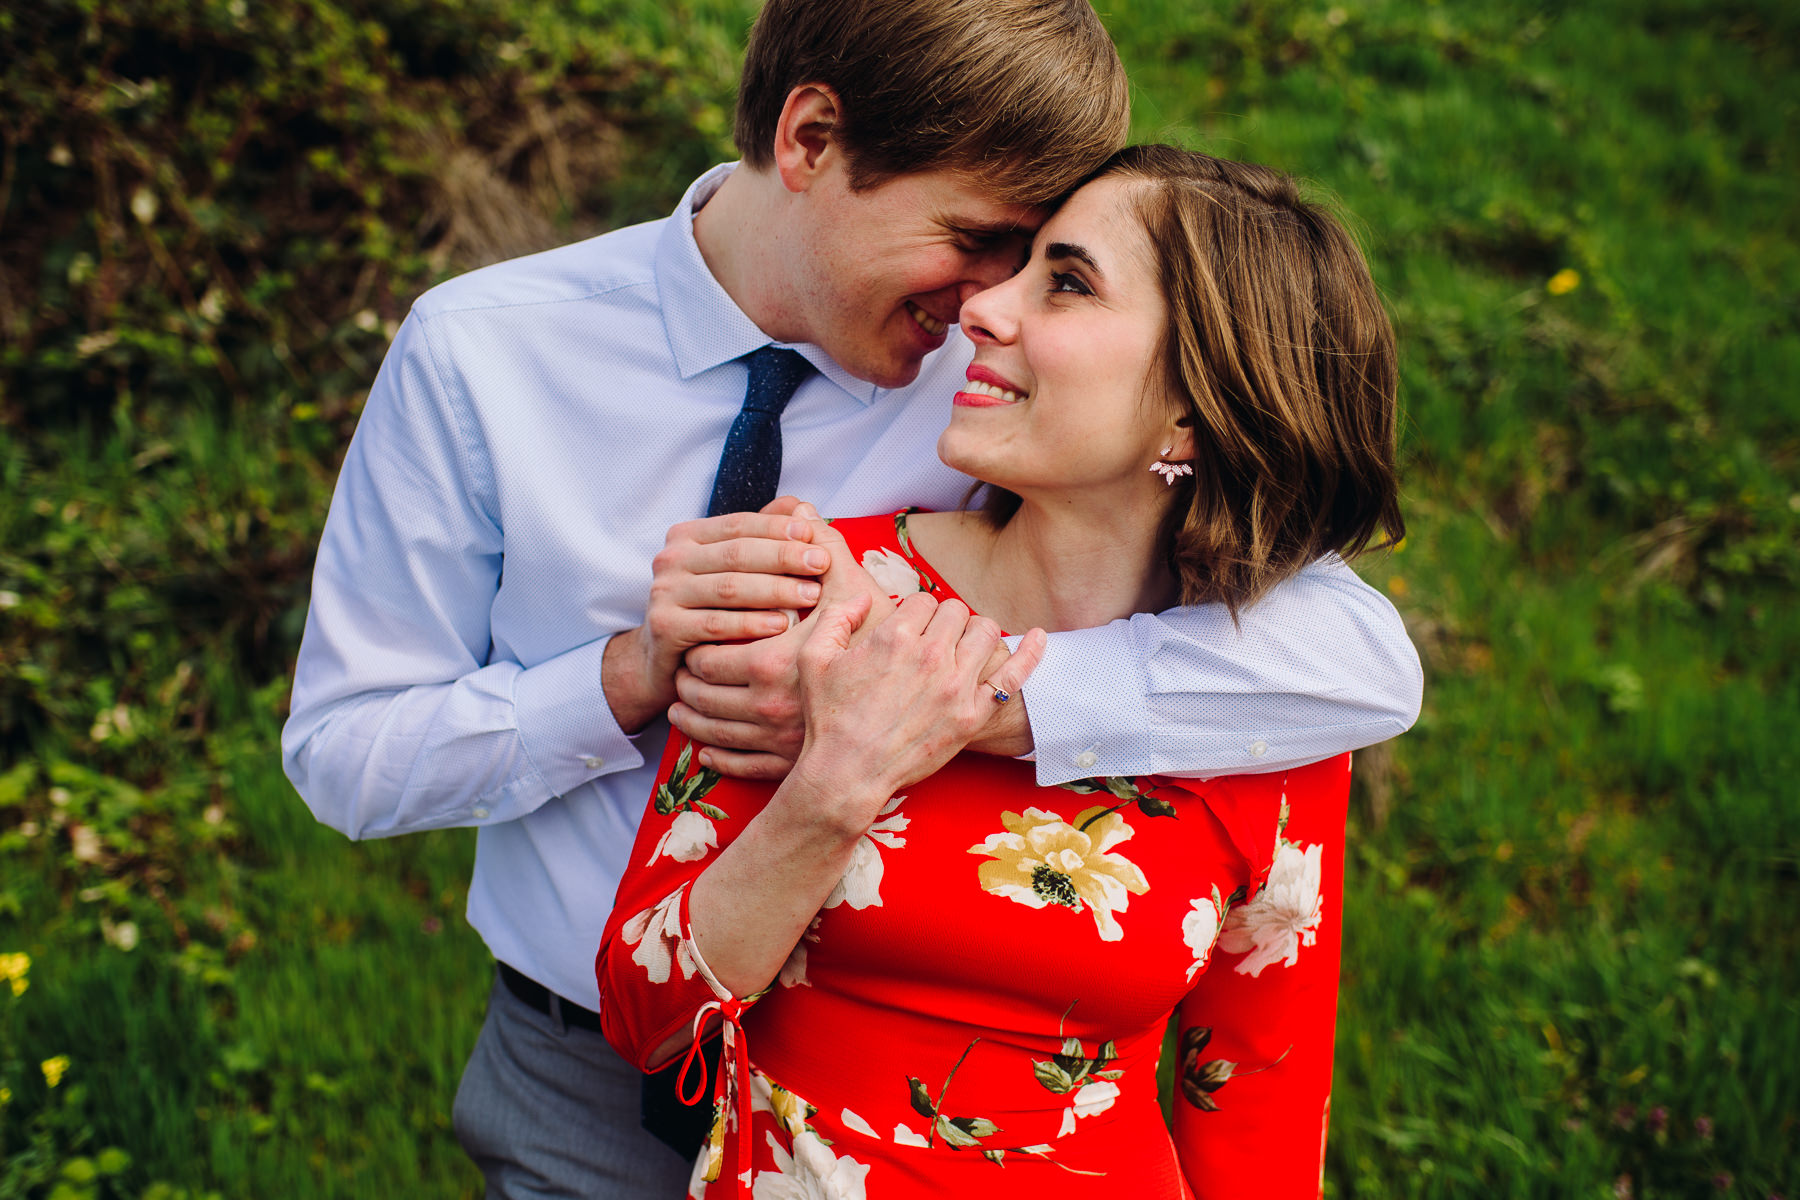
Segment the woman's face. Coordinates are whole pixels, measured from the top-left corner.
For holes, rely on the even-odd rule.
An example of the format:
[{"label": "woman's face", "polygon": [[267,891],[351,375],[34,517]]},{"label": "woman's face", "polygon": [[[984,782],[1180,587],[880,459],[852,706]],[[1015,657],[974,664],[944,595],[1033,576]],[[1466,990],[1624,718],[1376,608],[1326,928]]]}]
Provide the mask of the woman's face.
[{"label": "woman's face", "polygon": [[1079,489],[1084,502],[1133,501],[1166,485],[1148,469],[1158,457],[1191,458],[1191,444],[1163,395],[1158,361],[1167,311],[1146,233],[1125,198],[1131,183],[1104,178],[1080,189],[1037,233],[1027,265],[1011,279],[974,296],[961,308],[961,325],[976,346],[966,388],[955,395],[952,419],[937,446],[942,461],[968,474],[1027,496],[1047,498]]}]

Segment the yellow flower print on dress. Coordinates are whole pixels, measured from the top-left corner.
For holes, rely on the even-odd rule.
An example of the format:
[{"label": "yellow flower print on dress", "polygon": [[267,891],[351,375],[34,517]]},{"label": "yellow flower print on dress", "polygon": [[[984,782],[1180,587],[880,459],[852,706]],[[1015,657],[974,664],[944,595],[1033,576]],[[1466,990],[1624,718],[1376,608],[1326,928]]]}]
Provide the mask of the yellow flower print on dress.
[{"label": "yellow flower print on dress", "polygon": [[1071,825],[1055,814],[1033,807],[1020,814],[1005,811],[1000,816],[1007,832],[991,835],[968,851],[995,859],[980,865],[978,875],[982,889],[1033,908],[1057,905],[1079,912],[1085,905],[1092,913],[1102,941],[1121,941],[1124,931],[1112,915],[1127,908],[1130,893],[1145,894],[1150,888],[1141,870],[1122,855],[1108,852],[1135,833],[1118,813],[1101,806],[1084,810]]}]

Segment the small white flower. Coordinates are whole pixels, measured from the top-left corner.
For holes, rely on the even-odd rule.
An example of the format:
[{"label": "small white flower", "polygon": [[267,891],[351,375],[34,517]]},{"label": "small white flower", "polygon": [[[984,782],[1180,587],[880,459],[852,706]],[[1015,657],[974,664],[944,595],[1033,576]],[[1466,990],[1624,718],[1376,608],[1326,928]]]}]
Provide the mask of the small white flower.
[{"label": "small white flower", "polygon": [[129,206],[132,213],[137,220],[146,225],[153,222],[158,212],[159,202],[155,193],[146,186],[141,185],[133,191]]},{"label": "small white flower", "polygon": [[69,829],[71,844],[71,853],[76,860],[86,863],[96,862],[102,857],[103,851],[101,839],[91,827],[84,825],[71,825]]},{"label": "small white flower", "polygon": [[677,814],[669,829],[658,842],[646,866],[653,864],[657,858],[665,855],[679,862],[693,862],[705,857],[709,850],[718,847],[716,831],[712,821],[702,814],[688,809]]},{"label": "small white flower", "polygon": [[897,600],[923,590],[918,571],[898,552],[886,550],[869,550],[862,556],[861,565],[873,578],[878,586],[892,598]]},{"label": "small white flower", "polygon": [[766,1135],[777,1169],[755,1175],[753,1193],[755,1200],[866,1200],[865,1178],[871,1167],[846,1156],[838,1158],[815,1133],[807,1131],[794,1137],[791,1156],[771,1133]]},{"label": "small white flower", "polygon": [[1250,953],[1233,970],[1257,978],[1263,969],[1278,962],[1291,967],[1297,960],[1301,945],[1314,946],[1322,913],[1322,844],[1314,844],[1302,852],[1295,844],[1280,842],[1267,882],[1250,902],[1231,909],[1217,944],[1228,954]]},{"label": "small white flower", "polygon": [[1120,1093],[1119,1086],[1111,1081],[1095,1080],[1087,1083],[1073,1093],[1071,1106],[1064,1113],[1057,1137],[1066,1137],[1075,1131],[1077,1118],[1086,1118],[1105,1111],[1113,1105]]},{"label": "small white flower", "polygon": [[680,930],[680,902],[683,891],[677,890],[658,904],[637,914],[626,923],[621,932],[626,944],[638,946],[631,959],[644,968],[651,982],[660,984],[669,981],[673,964],[679,964],[684,979],[692,979],[698,970],[691,951]]},{"label": "small white flower", "polygon": [[1191,982],[1206,965],[1220,929],[1219,907],[1211,897],[1202,897],[1192,901],[1192,911],[1183,918],[1182,931],[1184,941],[1194,955],[1194,962],[1187,968],[1187,979]]},{"label": "small white flower", "polygon": [[846,903],[856,910],[882,905],[879,889],[884,875],[884,865],[877,843],[893,848],[903,848],[907,842],[899,834],[910,826],[910,818],[897,814],[896,810],[906,799],[905,795],[893,796],[880,811],[880,818],[854,846],[850,864],[822,907],[828,909]]}]

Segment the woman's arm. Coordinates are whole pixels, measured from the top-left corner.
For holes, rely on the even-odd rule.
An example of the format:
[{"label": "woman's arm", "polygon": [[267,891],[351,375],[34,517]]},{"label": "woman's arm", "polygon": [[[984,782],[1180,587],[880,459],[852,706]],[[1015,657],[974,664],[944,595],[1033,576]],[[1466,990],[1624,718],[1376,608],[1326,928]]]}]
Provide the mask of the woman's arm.
[{"label": "woman's arm", "polygon": [[925,594],[908,597],[879,626],[865,626],[872,601],[860,590],[846,599],[825,602],[814,617],[798,658],[807,733],[793,771],[758,812],[740,825],[715,855],[695,846],[695,861],[683,864],[644,843],[674,830],[668,811],[686,802],[672,792],[652,801],[597,962],[606,1033],[623,1054],[646,1069],[659,1065],[690,1038],[692,1016],[713,999],[742,1004],[768,986],[847,867],[855,845],[896,792],[948,762],[986,718],[993,694],[980,681],[1000,631],[955,600],[940,604]]},{"label": "woman's arm", "polygon": [[1275,1200],[1311,1200],[1319,1195],[1331,1085],[1342,923],[1344,836],[1349,771],[1347,756],[1290,772],[1285,788],[1291,814],[1277,846],[1268,880],[1250,900],[1231,907],[1209,964],[1178,1011],[1173,1132],[1185,1176],[1198,1197],[1255,1195]]}]

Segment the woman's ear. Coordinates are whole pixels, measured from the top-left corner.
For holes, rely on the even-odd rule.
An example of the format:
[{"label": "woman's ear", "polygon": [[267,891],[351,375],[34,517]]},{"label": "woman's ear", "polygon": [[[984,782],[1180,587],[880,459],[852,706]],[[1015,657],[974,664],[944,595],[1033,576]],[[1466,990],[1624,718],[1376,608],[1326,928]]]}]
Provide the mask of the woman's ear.
[{"label": "woman's ear", "polygon": [[835,129],[841,110],[841,102],[833,89],[823,84],[804,84],[794,88],[788,95],[777,123],[773,150],[776,170],[786,190],[797,193],[807,191],[819,175],[842,154],[835,139]]},{"label": "woman's ear", "polygon": [[1195,457],[1195,445],[1193,433],[1193,418],[1185,414],[1173,421],[1163,440],[1169,447],[1162,459],[1171,462],[1187,462]]}]

